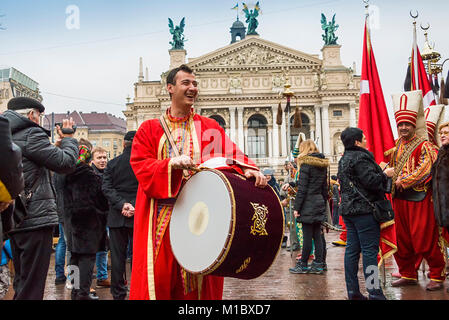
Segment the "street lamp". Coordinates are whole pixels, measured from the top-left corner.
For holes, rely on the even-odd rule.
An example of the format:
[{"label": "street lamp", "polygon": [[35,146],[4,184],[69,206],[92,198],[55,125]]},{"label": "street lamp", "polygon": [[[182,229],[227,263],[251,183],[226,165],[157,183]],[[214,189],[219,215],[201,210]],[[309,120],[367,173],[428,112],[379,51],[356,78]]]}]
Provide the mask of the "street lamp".
[{"label": "street lamp", "polygon": [[[291,108],[290,103],[291,97],[294,97],[294,92],[290,90],[291,86],[290,82],[287,75],[285,80],[283,96],[287,99],[286,111],[288,115],[287,118],[287,139],[288,145],[287,147],[288,161],[290,161],[291,149],[290,151],[291,146],[290,127],[290,114]],[[292,212],[292,200],[290,197],[289,202],[289,209],[290,223],[289,227],[290,231],[290,253],[292,257],[293,251],[293,243],[291,235],[292,235],[292,228],[295,227],[294,220]],[[288,174],[291,177],[291,168],[289,165]]]}]

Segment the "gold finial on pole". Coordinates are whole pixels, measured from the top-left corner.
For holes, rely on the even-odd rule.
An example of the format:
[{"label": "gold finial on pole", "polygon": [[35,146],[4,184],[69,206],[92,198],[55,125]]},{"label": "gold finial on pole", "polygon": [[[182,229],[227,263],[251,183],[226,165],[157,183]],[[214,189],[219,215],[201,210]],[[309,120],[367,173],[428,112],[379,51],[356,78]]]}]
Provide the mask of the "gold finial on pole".
[{"label": "gold finial on pole", "polygon": [[368,16],[369,16],[369,0],[363,0],[363,1],[365,4],[365,15]]},{"label": "gold finial on pole", "polygon": [[415,10],[416,14],[414,16],[412,13],[412,9],[410,12],[410,16],[414,19],[413,24],[416,25],[416,19],[418,18],[419,14],[417,10]]},{"label": "gold finial on pole", "polygon": [[292,97],[293,95],[294,97],[294,92],[290,90],[291,86],[290,82],[289,84],[289,79],[287,75],[286,77],[286,81],[285,79],[286,83],[285,81],[283,96],[284,96],[288,98]]}]

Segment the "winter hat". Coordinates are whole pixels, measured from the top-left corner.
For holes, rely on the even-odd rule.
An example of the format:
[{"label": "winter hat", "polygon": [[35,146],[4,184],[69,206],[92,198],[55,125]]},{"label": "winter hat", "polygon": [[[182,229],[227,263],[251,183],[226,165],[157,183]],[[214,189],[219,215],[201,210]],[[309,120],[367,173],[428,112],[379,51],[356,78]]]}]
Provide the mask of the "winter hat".
[{"label": "winter hat", "polygon": [[80,145],[79,148],[79,154],[77,162],[77,165],[81,163],[89,163],[91,159],[91,151],[88,147],[84,145]]}]

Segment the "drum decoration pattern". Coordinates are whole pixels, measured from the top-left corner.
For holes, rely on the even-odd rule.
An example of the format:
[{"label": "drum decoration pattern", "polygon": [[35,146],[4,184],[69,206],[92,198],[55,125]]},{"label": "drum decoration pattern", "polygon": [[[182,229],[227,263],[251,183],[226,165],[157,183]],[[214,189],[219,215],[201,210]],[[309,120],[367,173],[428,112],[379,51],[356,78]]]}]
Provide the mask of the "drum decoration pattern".
[{"label": "drum decoration pattern", "polygon": [[184,269],[193,274],[203,275],[210,274],[218,276],[252,279],[258,277],[268,270],[279,252],[283,236],[284,214],[279,199],[271,187],[259,188],[254,186],[255,180],[233,173],[209,169],[205,169],[192,176],[183,187],[174,206],[170,226],[170,235],[172,250],[178,262]]},{"label": "drum decoration pattern", "polygon": [[253,226],[251,226],[251,234],[255,235],[259,234],[260,235],[268,235],[268,234],[265,228],[265,225],[267,221],[268,210],[266,206],[255,203],[250,202],[253,207],[255,211],[253,216],[252,219],[254,222]]}]

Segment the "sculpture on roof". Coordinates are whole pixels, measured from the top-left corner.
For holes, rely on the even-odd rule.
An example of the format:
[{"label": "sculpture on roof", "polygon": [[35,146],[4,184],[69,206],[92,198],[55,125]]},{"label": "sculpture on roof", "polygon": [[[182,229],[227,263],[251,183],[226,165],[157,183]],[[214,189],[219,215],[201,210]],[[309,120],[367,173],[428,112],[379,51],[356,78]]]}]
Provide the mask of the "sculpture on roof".
[{"label": "sculpture on roof", "polygon": [[336,14],[333,15],[332,21],[328,23],[326,17],[322,12],[321,16],[321,20],[322,30],[324,30],[324,34],[322,36],[323,40],[325,43],[325,45],[337,45],[338,36],[337,38],[335,35],[335,31],[338,29],[339,25],[335,23],[335,18]]},{"label": "sculpture on roof", "polygon": [[243,2],[243,13],[244,11],[246,17],[246,21],[248,24],[247,35],[257,35],[259,34],[255,31],[258,26],[258,22],[256,18],[258,17],[260,9],[259,2],[258,0],[253,10],[249,10],[247,5]]},{"label": "sculpture on roof", "polygon": [[173,22],[171,18],[168,18],[169,24],[170,32],[172,35],[172,40],[174,41],[169,42],[172,46],[171,50],[180,50],[184,49],[184,42],[186,41],[183,34],[185,25],[185,17],[183,17],[180,23],[180,25],[175,27]]}]

